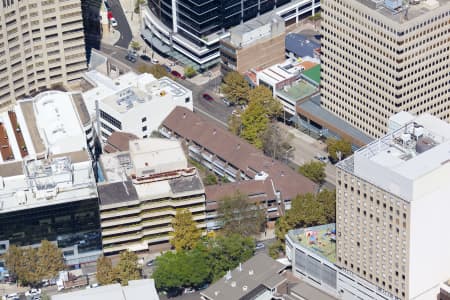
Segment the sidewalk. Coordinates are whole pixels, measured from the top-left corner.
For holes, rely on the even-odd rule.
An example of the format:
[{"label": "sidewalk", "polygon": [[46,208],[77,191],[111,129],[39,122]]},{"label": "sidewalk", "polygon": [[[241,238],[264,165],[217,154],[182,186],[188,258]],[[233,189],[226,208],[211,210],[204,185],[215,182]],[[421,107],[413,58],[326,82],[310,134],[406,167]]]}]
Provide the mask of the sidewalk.
[{"label": "sidewalk", "polygon": [[101,41],[104,43],[112,46],[116,44],[119,40],[121,35],[119,31],[114,29],[115,28],[111,28],[111,29],[109,32],[108,29],[103,29],[102,37]]}]

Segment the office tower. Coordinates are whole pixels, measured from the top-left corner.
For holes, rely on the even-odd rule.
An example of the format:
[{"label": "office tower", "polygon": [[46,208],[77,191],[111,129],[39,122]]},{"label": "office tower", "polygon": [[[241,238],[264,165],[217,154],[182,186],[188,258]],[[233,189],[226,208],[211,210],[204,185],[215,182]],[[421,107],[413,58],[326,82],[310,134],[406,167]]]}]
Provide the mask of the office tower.
[{"label": "office tower", "polygon": [[386,135],[355,152],[353,156],[338,163],[336,182],[337,192],[336,207],[336,262],[337,266],[375,285],[377,289],[391,298],[423,300],[428,299],[436,299],[440,284],[449,278],[450,272],[450,241],[445,233],[450,224],[450,218],[448,218],[450,189],[450,124],[428,114],[406,118],[403,113],[393,117],[390,123],[398,127]]},{"label": "office tower", "polygon": [[310,16],[320,9],[319,0],[216,0],[209,1],[197,0],[149,0],[149,6],[143,12],[143,25],[142,35],[152,46],[159,51],[170,55],[174,58],[188,64],[204,69],[219,62],[219,39],[229,35],[226,30],[268,12],[273,11],[287,23],[298,22],[299,18]]},{"label": "office tower", "polygon": [[60,91],[48,91],[40,94],[33,99],[21,100],[7,112],[0,112],[0,255],[7,251],[10,245],[25,246],[37,246],[44,238],[55,243],[62,250],[67,265],[75,265],[95,261],[101,252],[100,220],[96,182],[92,167],[91,156],[87,149],[92,146],[92,127],[88,128],[87,115],[82,99]]},{"label": "office tower", "polygon": [[444,120],[450,120],[450,108],[448,102],[450,95],[450,66],[449,62],[450,44],[450,1],[442,0],[407,1],[395,0],[357,0],[353,1],[333,0],[322,0],[321,4],[322,10],[322,90],[322,104],[326,109],[373,137],[382,137],[386,132],[388,118],[400,111],[408,111],[414,114],[421,114],[427,112]]},{"label": "office tower", "polygon": [[17,100],[27,95],[31,95],[44,88],[69,84],[81,78],[82,72],[86,70],[86,62],[84,41],[83,24],[80,0],[5,0],[0,2],[0,110],[5,110]]},{"label": "office tower", "polygon": [[204,230],[206,226],[204,186],[195,168],[189,167],[180,142],[172,140],[153,138],[129,141],[129,151],[118,152],[103,154],[100,158],[101,172],[104,178],[103,183],[98,185],[100,204],[100,213],[104,254],[109,255],[116,254],[124,250],[137,251],[157,251],[170,248],[168,243],[171,238],[170,234],[173,230],[172,221],[178,209],[186,209],[190,211],[199,228]]}]

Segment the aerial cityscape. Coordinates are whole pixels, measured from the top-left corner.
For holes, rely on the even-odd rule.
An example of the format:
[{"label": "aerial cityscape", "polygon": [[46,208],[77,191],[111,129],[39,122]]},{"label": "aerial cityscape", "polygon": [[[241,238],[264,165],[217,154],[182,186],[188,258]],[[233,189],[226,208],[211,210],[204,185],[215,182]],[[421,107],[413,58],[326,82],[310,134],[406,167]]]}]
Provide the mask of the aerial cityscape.
[{"label": "aerial cityscape", "polygon": [[0,5],[0,298],[9,300],[450,300],[450,238],[444,233],[450,221],[450,0],[1,0]]}]

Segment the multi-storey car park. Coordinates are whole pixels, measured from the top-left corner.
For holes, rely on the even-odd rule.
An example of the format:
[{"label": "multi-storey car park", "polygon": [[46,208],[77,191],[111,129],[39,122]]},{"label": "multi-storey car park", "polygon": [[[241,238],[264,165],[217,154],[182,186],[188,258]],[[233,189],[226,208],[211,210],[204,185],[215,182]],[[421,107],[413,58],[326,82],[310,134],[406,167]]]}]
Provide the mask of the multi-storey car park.
[{"label": "multi-storey car park", "polygon": [[331,112],[372,137],[380,137],[386,133],[388,118],[399,111],[409,111],[416,115],[427,112],[444,120],[450,120],[450,109],[448,102],[450,95],[450,66],[449,62],[450,44],[450,1],[444,0],[403,1],[399,0],[357,0],[353,1],[335,0],[322,0],[321,4],[322,10],[322,68],[321,81],[322,105]]},{"label": "multi-storey car park", "polygon": [[27,95],[32,95],[40,90],[54,86],[66,85],[78,80],[86,69],[85,45],[80,0],[5,0],[0,2],[0,110],[5,110],[17,100]]}]

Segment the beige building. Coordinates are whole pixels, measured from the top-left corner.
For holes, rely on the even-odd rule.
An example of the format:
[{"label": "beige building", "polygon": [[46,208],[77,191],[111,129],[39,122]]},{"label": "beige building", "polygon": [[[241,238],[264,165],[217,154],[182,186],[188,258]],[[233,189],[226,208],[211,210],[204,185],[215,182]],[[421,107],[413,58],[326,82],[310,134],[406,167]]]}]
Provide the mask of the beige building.
[{"label": "beige building", "polygon": [[440,284],[449,277],[450,251],[450,240],[444,235],[450,224],[448,216],[450,188],[448,182],[450,175],[450,125],[428,114],[405,118],[404,113],[393,116],[389,122],[397,129],[355,152],[353,156],[337,164],[336,191],[336,242],[336,264],[341,268],[360,277],[376,286],[377,290],[390,299],[412,299],[419,300],[436,299]]},{"label": "beige building", "polygon": [[270,66],[277,63],[283,62],[285,55],[285,25],[283,19],[275,14],[266,14],[235,27],[230,30],[230,37],[220,40],[221,68],[222,72],[235,71],[243,73],[253,68],[264,67]]},{"label": "beige building", "polygon": [[379,137],[386,133],[388,118],[401,110],[419,114],[427,112],[444,120],[450,120],[450,108],[448,104],[450,83],[450,65],[448,64],[450,48],[450,1],[446,0],[405,1],[397,0],[381,1],[375,0],[322,0],[321,4],[322,10],[322,81],[322,103],[326,109],[372,137]]},{"label": "beige building", "polygon": [[101,224],[103,243],[103,250],[106,255],[117,253],[124,250],[137,251],[155,251],[168,248],[170,234],[173,230],[171,223],[177,209],[182,208],[190,210],[199,228],[205,228],[205,194],[202,182],[195,168],[188,167],[186,158],[181,146],[180,142],[163,139],[148,138],[143,140],[131,140],[129,146],[129,152],[118,152],[102,155],[100,159],[101,168],[105,181],[98,185]]},{"label": "beige building", "polygon": [[86,63],[83,25],[80,0],[5,0],[0,2],[0,110],[5,110],[18,99],[26,95],[33,94],[41,89],[70,83],[81,78],[82,72],[86,70]]}]

